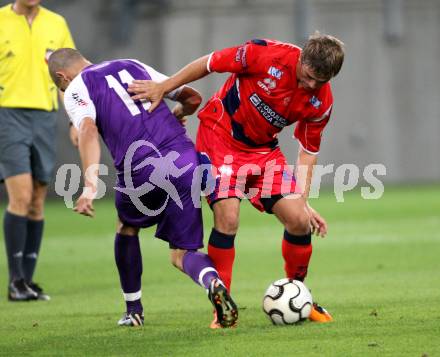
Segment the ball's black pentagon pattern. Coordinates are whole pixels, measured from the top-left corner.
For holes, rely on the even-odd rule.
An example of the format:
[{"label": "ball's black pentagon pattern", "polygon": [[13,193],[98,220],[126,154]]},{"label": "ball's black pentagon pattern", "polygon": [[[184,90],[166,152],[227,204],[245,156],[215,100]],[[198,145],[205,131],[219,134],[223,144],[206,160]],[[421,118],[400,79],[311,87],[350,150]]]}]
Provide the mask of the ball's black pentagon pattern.
[{"label": "ball's black pentagon pattern", "polygon": [[273,325],[277,325],[276,320],[277,322],[277,317],[278,315],[278,319],[284,323],[282,324],[288,324],[284,319],[283,314],[280,310],[276,309],[272,309],[268,314],[271,321]]}]

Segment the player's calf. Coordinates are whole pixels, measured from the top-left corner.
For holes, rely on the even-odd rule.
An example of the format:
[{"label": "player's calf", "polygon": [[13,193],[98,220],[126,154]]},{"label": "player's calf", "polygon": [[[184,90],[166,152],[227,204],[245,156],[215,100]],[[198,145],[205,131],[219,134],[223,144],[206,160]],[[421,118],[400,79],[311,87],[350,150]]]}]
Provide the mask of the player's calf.
[{"label": "player's calf", "polygon": [[303,281],[307,274],[309,264],[313,249],[311,242],[311,233],[302,236],[290,234],[287,230],[284,233],[282,244],[282,254],[284,259],[286,276],[291,279]]},{"label": "player's calf", "polygon": [[[121,234],[116,234],[115,241],[115,259],[119,274],[121,285],[126,306],[126,312],[123,318],[117,323],[121,326],[138,326],[143,325],[143,307],[141,301],[142,292],[141,291],[142,259],[138,235],[133,236]],[[142,319],[142,324],[140,322]]]}]

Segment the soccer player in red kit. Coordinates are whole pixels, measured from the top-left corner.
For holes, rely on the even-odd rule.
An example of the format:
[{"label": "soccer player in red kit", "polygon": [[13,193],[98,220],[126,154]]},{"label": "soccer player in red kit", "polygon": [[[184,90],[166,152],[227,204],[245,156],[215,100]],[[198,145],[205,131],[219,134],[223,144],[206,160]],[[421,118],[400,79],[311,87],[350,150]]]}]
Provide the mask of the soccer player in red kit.
[{"label": "soccer player in red kit", "polygon": [[[343,43],[332,36],[316,33],[309,38],[303,49],[291,44],[277,41],[256,39],[242,45],[213,52],[192,62],[164,82],[136,81],[129,87],[134,99],[149,99],[152,104],[150,110],[154,110],[164,96],[175,88],[203,77],[212,72],[232,73],[224,84],[199,113],[200,124],[197,136],[196,149],[213,165],[218,179],[215,191],[207,197],[214,214],[214,226],[209,239],[208,252],[226,286],[230,290],[235,251],[234,242],[239,223],[239,210],[241,199],[247,197],[257,209],[274,214],[285,227],[282,248],[286,277],[303,281],[306,276],[312,251],[311,237],[313,233],[323,237],[327,234],[327,222],[307,203],[313,168],[317,161],[323,130],[330,119],[333,103],[333,99],[329,80],[339,73],[344,57]],[[300,144],[294,176],[289,168],[285,158],[278,145],[277,134],[285,127],[295,123],[294,136]],[[315,303],[310,319],[316,321],[327,322],[332,320],[331,314]],[[219,327],[214,319],[211,328]]]}]

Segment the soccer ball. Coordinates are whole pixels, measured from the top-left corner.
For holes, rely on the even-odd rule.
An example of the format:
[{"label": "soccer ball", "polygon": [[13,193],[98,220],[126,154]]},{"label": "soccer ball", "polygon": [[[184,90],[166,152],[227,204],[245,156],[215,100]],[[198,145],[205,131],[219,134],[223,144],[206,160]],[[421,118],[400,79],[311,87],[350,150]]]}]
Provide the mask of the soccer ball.
[{"label": "soccer ball", "polygon": [[274,325],[292,325],[308,318],[312,309],[312,296],[309,290],[301,281],[284,278],[274,282],[267,288],[263,300],[263,310]]}]

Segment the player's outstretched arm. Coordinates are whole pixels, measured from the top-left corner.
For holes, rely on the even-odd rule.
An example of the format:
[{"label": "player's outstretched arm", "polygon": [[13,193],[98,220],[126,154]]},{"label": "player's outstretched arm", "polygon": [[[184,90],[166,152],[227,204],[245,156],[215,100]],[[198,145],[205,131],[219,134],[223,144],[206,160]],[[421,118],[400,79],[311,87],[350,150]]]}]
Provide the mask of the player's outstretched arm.
[{"label": "player's outstretched arm", "polygon": [[206,55],[192,62],[175,74],[166,80],[159,83],[146,80],[136,80],[128,86],[128,92],[134,94],[131,99],[136,100],[145,99],[151,101],[151,106],[149,110],[150,113],[159,105],[164,96],[173,90],[181,86],[199,79],[209,74],[207,66],[209,55]]},{"label": "player's outstretched arm", "polygon": [[84,183],[85,187],[83,192],[76,204],[73,210],[85,216],[94,217],[93,200],[97,191],[97,184],[99,171],[100,153],[100,146],[98,130],[93,119],[86,117],[80,124],[78,136],[78,147],[82,164],[84,177]]},{"label": "player's outstretched arm", "polygon": [[296,166],[296,180],[297,192],[300,192],[306,201],[306,206],[308,210],[310,217],[312,229],[312,233],[324,237],[327,233],[328,227],[327,223],[323,217],[307,203],[308,198],[313,174],[313,169],[317,162],[317,156],[309,153],[300,147]]}]

